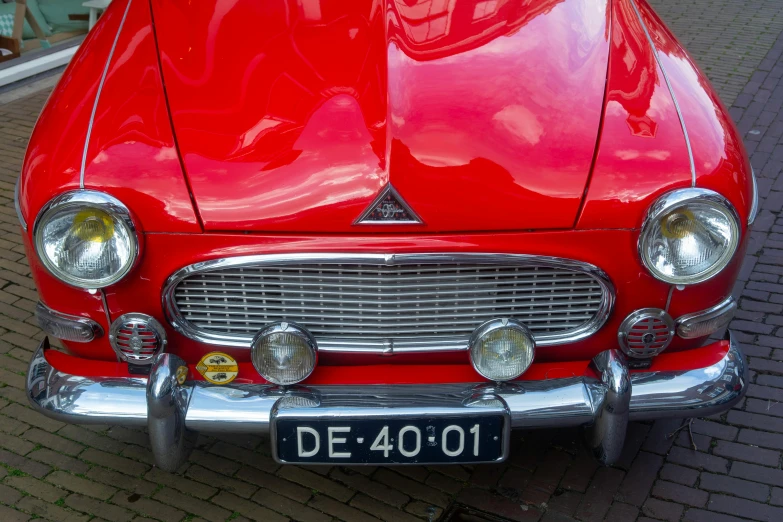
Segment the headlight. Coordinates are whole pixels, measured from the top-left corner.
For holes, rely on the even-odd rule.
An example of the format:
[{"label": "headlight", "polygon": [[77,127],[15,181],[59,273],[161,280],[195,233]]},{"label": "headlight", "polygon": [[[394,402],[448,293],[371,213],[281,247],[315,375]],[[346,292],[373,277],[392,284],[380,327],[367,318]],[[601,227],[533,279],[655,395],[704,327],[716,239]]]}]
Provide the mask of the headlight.
[{"label": "headlight", "polygon": [[693,284],[705,281],[719,273],[731,260],[739,244],[740,234],[739,218],[728,200],[713,191],[694,188],[673,191],[659,198],[650,208],[639,239],[639,250],[643,263],[655,278],[671,284]]},{"label": "headlight", "polygon": [[315,340],[308,330],[294,323],[285,322],[271,324],[260,331],[255,337],[251,346],[251,358],[254,366],[261,376],[271,383],[282,385],[291,385],[303,381],[312,373],[317,363],[317,345]]},{"label": "headlight", "polygon": [[486,378],[495,381],[508,381],[518,377],[527,370],[533,361],[535,350],[535,341],[529,329],[517,321],[503,318],[490,320],[478,327],[471,336],[469,351],[471,362],[475,370]]},{"label": "headlight", "polygon": [[138,254],[138,241],[135,228],[127,207],[111,196],[99,192],[82,190],[65,193],[52,200],[39,214],[34,229],[35,247],[39,257],[48,270],[59,279],[74,286],[93,289],[108,286],[122,279],[133,266]]}]

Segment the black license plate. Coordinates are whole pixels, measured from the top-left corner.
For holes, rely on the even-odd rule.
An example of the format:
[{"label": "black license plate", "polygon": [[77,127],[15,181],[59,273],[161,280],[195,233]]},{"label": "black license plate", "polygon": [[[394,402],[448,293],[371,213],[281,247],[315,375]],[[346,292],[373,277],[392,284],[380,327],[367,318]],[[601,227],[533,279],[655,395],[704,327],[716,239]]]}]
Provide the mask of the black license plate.
[{"label": "black license plate", "polygon": [[278,459],[282,462],[295,463],[326,463],[395,464],[491,462],[500,461],[504,457],[505,435],[505,418],[501,415],[462,417],[442,417],[407,419],[362,419],[330,420],[283,418],[275,422]]}]

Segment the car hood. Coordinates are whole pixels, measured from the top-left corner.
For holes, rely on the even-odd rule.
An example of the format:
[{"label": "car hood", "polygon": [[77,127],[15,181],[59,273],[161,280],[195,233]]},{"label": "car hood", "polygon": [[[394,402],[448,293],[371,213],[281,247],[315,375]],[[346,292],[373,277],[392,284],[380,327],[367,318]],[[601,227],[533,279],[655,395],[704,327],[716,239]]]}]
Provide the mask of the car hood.
[{"label": "car hood", "polygon": [[[154,0],[153,11],[164,80],[179,151],[198,211],[206,230],[329,232],[512,230],[573,227],[589,177],[601,116],[608,60],[608,9],[606,0],[372,0],[347,2],[343,0],[232,0]],[[393,209],[405,208],[419,224],[358,224],[361,217],[390,184]]]}]

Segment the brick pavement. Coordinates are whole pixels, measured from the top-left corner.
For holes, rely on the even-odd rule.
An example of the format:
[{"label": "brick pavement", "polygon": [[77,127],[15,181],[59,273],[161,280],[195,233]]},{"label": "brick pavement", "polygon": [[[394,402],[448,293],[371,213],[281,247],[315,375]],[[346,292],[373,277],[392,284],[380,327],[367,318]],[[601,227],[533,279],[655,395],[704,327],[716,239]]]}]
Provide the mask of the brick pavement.
[{"label": "brick pavement", "polygon": [[[263,438],[246,436],[201,437],[189,462],[175,475],[153,468],[144,431],[106,426],[78,427],[47,419],[29,409],[23,393],[26,363],[41,337],[32,314],[37,297],[23,255],[12,201],[13,185],[33,122],[48,93],[42,92],[0,107],[0,227],[0,521],[24,521],[35,517],[57,521],[304,520],[436,520],[456,500],[475,509],[516,520],[552,522],[567,521],[682,521],[783,520],[783,318],[783,52],[783,26],[778,27],[783,5],[765,0],[741,2],[747,9],[732,10],[726,1],[696,0],[683,4],[670,0],[654,0],[654,4],[685,41],[694,42],[693,52],[725,95],[736,101],[731,110],[745,136],[764,197],[741,280],[735,289],[741,305],[734,326],[753,369],[748,397],[729,413],[693,423],[697,451],[691,450],[685,433],[669,438],[679,421],[631,424],[622,461],[614,468],[598,468],[581,446],[578,430],[515,432],[511,459],[505,465],[483,466],[380,468],[279,468],[269,457]],[[728,60],[720,46],[701,34],[700,12],[714,31],[731,32],[743,51],[741,64],[753,64],[753,70],[715,71],[707,64]],[[745,25],[734,27],[729,18],[738,11],[742,22],[756,6],[760,38],[750,41],[744,37]],[[727,8],[714,16],[710,9],[718,5]],[[743,78],[743,88],[735,90],[735,78]]]}]

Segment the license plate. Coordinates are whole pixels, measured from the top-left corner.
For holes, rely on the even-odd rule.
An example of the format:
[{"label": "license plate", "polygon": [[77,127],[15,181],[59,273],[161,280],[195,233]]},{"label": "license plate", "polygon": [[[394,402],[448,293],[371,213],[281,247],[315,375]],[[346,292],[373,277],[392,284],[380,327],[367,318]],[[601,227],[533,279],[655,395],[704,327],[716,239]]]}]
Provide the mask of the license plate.
[{"label": "license plate", "polygon": [[505,432],[505,418],[501,415],[404,419],[374,418],[370,419],[340,420],[299,419],[293,418],[278,419],[275,424],[276,446],[278,461],[290,463],[311,463],[404,464],[439,463],[496,462],[504,458]]}]

